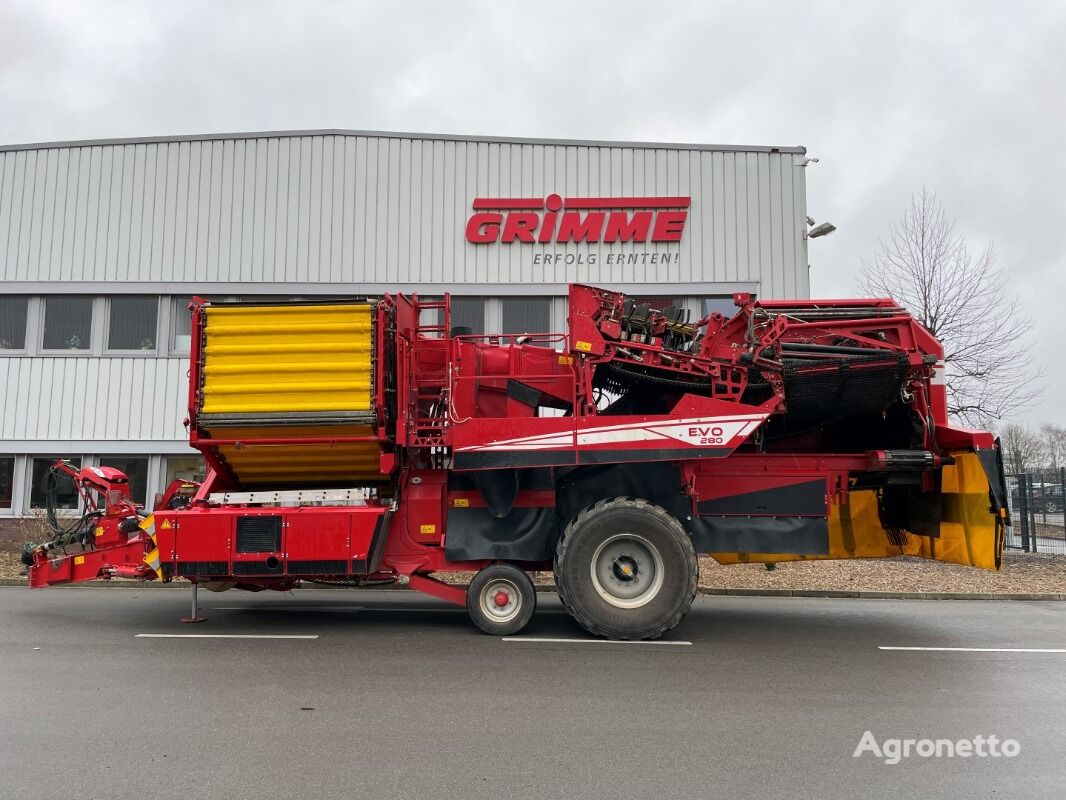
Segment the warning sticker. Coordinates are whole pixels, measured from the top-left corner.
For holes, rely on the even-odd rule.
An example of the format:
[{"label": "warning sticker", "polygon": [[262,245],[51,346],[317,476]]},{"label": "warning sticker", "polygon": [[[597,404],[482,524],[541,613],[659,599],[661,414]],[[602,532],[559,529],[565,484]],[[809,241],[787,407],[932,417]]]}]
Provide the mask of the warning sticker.
[{"label": "warning sticker", "polygon": [[160,529],[169,529],[172,527],[170,522],[169,519],[165,519],[162,523],[160,527],[162,528]]},{"label": "warning sticker", "polygon": [[430,535],[436,533],[436,524],[422,524],[420,527],[420,533]]},{"label": "warning sticker", "polygon": [[469,499],[465,498],[455,498],[453,501],[453,507],[460,508],[465,508],[469,507],[470,503]]}]

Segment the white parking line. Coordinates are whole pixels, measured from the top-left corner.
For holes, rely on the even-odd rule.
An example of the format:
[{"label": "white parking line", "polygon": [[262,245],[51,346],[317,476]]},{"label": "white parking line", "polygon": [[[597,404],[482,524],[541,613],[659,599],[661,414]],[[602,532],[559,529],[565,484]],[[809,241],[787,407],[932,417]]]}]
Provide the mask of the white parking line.
[{"label": "white parking line", "polygon": [[929,647],[907,646],[879,646],[878,650],[901,651],[923,651],[946,652],[1007,652],[1030,653],[1066,653],[1066,648],[984,648],[962,647]]},{"label": "white parking line", "polygon": [[645,641],[623,640],[591,639],[561,638],[533,637],[502,637],[502,641],[506,642],[529,643],[555,643],[578,644],[616,644],[639,645],[680,646],[691,646],[693,642],[676,640],[666,641]]},{"label": "white parking line", "polygon": [[167,638],[190,639],[286,639],[309,640],[318,639],[319,635],[287,635],[231,634],[179,634],[157,633],[140,633],[135,635],[136,638]]}]

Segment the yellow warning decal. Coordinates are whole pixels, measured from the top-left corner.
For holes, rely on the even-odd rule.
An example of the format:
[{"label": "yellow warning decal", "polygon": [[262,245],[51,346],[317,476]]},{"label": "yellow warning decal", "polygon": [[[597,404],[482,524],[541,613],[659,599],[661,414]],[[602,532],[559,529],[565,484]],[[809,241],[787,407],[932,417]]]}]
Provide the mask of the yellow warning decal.
[{"label": "yellow warning decal", "polygon": [[469,507],[470,503],[469,499],[465,498],[455,498],[453,501],[453,507],[460,508],[465,508]]},{"label": "yellow warning decal", "polygon": [[170,522],[169,519],[165,519],[162,523],[160,527],[162,529],[169,529],[172,527]]},{"label": "yellow warning decal", "polygon": [[579,341],[581,340],[575,342],[575,349],[582,352],[590,352],[592,348],[591,343],[586,341]]},{"label": "yellow warning decal", "polygon": [[[165,577],[162,571],[161,566],[158,547],[155,547],[144,557],[143,562],[153,570],[159,580],[164,581]],[[154,515],[150,515],[142,520],[139,527],[143,530],[154,545],[156,543],[156,539]],[[170,527],[169,521],[164,520],[164,526]]]},{"label": "yellow warning decal", "polygon": [[420,534],[436,534],[436,524],[422,524],[420,527]]},{"label": "yellow warning decal", "polygon": [[75,556],[74,561],[74,565],[81,565],[85,563],[85,557],[80,555],[79,556]]},{"label": "yellow warning decal", "polygon": [[563,365],[573,365],[573,357],[565,355],[558,355],[558,364]]},{"label": "yellow warning decal", "polygon": [[105,531],[104,527],[99,526],[94,529],[94,537],[100,537],[104,535]]}]

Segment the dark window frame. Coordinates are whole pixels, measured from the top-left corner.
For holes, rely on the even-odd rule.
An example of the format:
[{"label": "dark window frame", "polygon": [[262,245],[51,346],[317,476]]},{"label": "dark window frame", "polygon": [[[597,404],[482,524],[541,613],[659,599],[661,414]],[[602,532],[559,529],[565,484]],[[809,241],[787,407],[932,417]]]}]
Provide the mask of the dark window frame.
[{"label": "dark window frame", "polygon": [[0,509],[11,510],[14,506],[15,473],[18,461],[15,455],[0,455],[0,465],[7,463],[10,465],[6,472],[2,465],[0,468]]},{"label": "dark window frame", "polygon": [[5,341],[11,346],[8,347],[0,346],[0,355],[21,355],[27,353],[29,349],[30,319],[30,306],[31,296],[19,294],[17,295],[6,295],[0,296],[0,304],[4,301],[19,300],[23,300],[22,317],[22,337],[21,346],[17,347],[13,346],[14,342],[10,340],[4,340],[1,332],[0,334],[0,342]]},{"label": "dark window frame", "polygon": [[[60,295],[46,295],[42,296],[39,342],[41,353],[51,355],[63,354],[82,355],[90,355],[94,353],[93,330],[96,322],[95,317],[96,297],[88,295]],[[89,314],[89,325],[85,337],[84,346],[74,348],[68,347],[49,347],[47,343],[48,337],[48,310],[50,301],[58,301],[81,301],[88,304]]]},{"label": "dark window frame", "polygon": [[[552,333],[552,297],[544,295],[530,295],[528,296],[509,296],[499,298],[499,305],[500,333],[509,337],[520,334],[545,334]],[[543,310],[544,325],[536,329],[508,330],[512,326],[507,323],[507,314],[508,308],[521,307],[529,308],[536,303],[538,307],[538,317]],[[549,342],[541,338],[532,343],[544,346],[549,346]]]},{"label": "dark window frame", "polygon": [[[63,456],[36,455],[30,456],[27,460],[27,468],[29,479],[26,496],[28,510],[46,508],[46,501],[44,484],[45,476],[50,465],[58,458],[65,458],[76,468],[80,468],[84,458],[80,454]],[[57,509],[77,512],[81,511],[81,499],[80,495],[70,482],[76,501],[73,506],[58,505]],[[44,469],[39,477],[35,475],[35,466],[39,461],[44,463]],[[39,504],[35,504],[34,497],[34,491],[40,491],[41,499]],[[61,481],[70,479],[60,476]]]},{"label": "dark window frame", "polygon": [[[160,295],[119,295],[107,298],[106,326],[104,332],[104,342],[103,353],[108,354],[114,354],[152,356],[161,352],[160,343]],[[154,304],[154,323],[152,331],[152,344],[151,348],[139,347],[112,347],[112,338],[114,334],[115,310],[116,302],[131,301],[146,301]]]},{"label": "dark window frame", "polygon": [[[96,457],[97,465],[116,468],[122,470],[130,480],[131,497],[135,502],[147,505],[149,485],[148,484],[151,466],[151,456],[144,454],[104,454]],[[144,461],[144,467],[143,478],[131,475],[121,464],[113,463],[122,461]],[[140,495],[134,492],[134,477],[138,477],[137,483],[142,491]]]},{"label": "dark window frame", "polygon": [[473,327],[469,335],[483,335],[487,333],[488,307],[489,297],[478,295],[452,295],[450,299],[452,304],[451,309],[451,324],[453,329],[458,326],[462,326],[462,323],[456,319],[456,306],[466,303],[474,304],[479,303],[481,307],[481,323],[479,329],[472,326],[465,327]]}]

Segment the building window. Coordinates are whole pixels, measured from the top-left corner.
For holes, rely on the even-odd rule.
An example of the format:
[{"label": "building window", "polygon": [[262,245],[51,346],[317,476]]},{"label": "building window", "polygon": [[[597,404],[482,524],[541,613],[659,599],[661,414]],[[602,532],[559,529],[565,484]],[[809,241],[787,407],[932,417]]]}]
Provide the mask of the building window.
[{"label": "building window", "polygon": [[[510,334],[519,334],[523,333],[542,334],[550,332],[551,324],[551,299],[547,297],[510,297],[501,299],[501,314],[502,326],[501,333]],[[541,345],[545,342],[536,342]]]},{"label": "building window", "polygon": [[152,351],[156,350],[158,310],[158,297],[113,297],[110,302],[110,308],[107,349],[111,351]]},{"label": "building window", "polygon": [[705,317],[715,312],[722,314],[725,318],[730,318],[734,316],[738,309],[734,304],[732,296],[719,296],[702,298],[702,315]]},{"label": "building window", "polygon": [[45,320],[43,342],[43,349],[55,351],[69,350],[74,351],[90,349],[93,298],[85,297],[68,297],[50,296],[45,299]]},{"label": "building window", "polygon": [[189,354],[191,345],[192,313],[190,309],[191,297],[175,297],[171,299],[172,304],[171,321],[171,352],[177,354]]},{"label": "building window", "polygon": [[684,302],[680,298],[655,296],[633,296],[632,298],[635,304],[647,303],[651,309],[662,312],[672,305],[677,306],[683,306]]},{"label": "building window", "polygon": [[451,296],[451,323],[453,331],[457,328],[462,329],[462,333],[469,334],[483,334],[485,330],[485,299],[481,297],[461,297]]},{"label": "building window", "polygon": [[14,470],[15,460],[13,456],[0,456],[0,508],[11,508],[13,504],[13,496]]},{"label": "building window", "polygon": [[100,456],[99,461],[101,466],[111,467],[119,470],[126,474],[129,479],[130,493],[133,501],[142,504],[146,504],[148,464],[150,460],[146,457]]},{"label": "building window", "polygon": [[0,297],[0,351],[7,350],[21,351],[25,349],[25,343],[27,319],[28,298],[23,296]]},{"label": "building window", "polygon": [[[53,457],[39,457],[32,459],[30,502],[32,508],[46,508],[50,482],[50,467],[57,460]],[[79,495],[70,478],[62,474],[56,474],[56,497],[55,507],[59,509],[77,509],[79,504]],[[66,458],[75,469],[80,468],[81,458]]]},{"label": "building window", "polygon": [[186,456],[184,457],[166,457],[166,463],[164,489],[176,480],[203,482],[206,476],[206,463],[201,456]]}]

